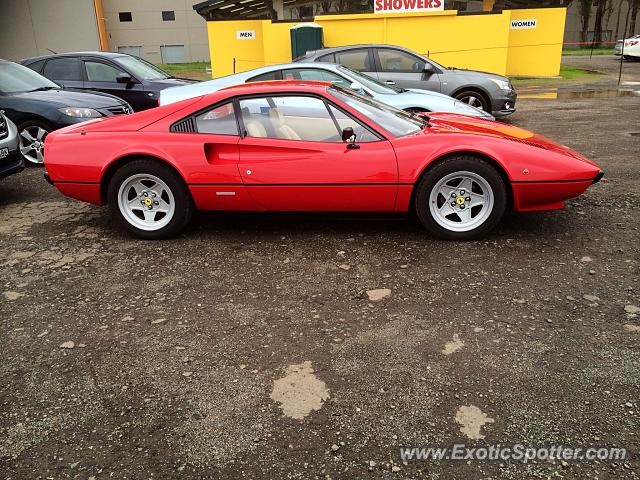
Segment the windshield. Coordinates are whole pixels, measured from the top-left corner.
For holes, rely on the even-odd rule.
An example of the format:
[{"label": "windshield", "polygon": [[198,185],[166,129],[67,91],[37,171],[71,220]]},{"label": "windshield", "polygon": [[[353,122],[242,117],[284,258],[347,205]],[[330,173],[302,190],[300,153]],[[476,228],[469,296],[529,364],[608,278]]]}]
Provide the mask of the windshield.
[{"label": "windshield", "polygon": [[334,84],[328,90],[331,95],[355,109],[367,118],[371,119],[395,137],[399,137],[404,136],[418,132],[425,126],[425,122],[403,111],[390,106],[376,100],[359,94]]},{"label": "windshield", "polygon": [[0,92],[5,93],[14,93],[52,89],[59,89],[60,86],[28,68],[21,65],[10,62],[4,63],[0,63]]},{"label": "windshield", "polygon": [[139,79],[150,80],[160,80],[170,78],[172,76],[144,60],[133,56],[123,56],[114,58],[115,62],[122,66]]},{"label": "windshield", "polygon": [[401,93],[402,90],[382,83],[367,75],[353,70],[341,65],[336,68],[342,72],[348,75],[351,79],[378,94],[394,94]]}]

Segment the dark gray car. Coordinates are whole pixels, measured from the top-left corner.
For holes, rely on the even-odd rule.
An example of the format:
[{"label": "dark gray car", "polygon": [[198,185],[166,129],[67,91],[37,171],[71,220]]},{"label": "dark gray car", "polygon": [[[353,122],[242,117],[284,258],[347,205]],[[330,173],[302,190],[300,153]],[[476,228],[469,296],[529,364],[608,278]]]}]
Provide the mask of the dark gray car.
[{"label": "dark gray car", "polygon": [[337,63],[365,73],[389,84],[404,88],[419,88],[443,93],[491,113],[495,116],[503,116],[515,112],[516,93],[509,79],[499,75],[484,72],[444,67],[425,57],[405,48],[382,44],[368,44],[337,47],[311,51],[294,61],[301,62],[326,62]]}]

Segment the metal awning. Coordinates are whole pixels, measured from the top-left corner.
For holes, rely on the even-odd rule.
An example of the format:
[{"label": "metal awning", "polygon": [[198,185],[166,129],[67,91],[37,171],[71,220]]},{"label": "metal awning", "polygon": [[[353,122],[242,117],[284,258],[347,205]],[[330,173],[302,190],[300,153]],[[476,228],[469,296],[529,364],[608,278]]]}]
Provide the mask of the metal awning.
[{"label": "metal awning", "polygon": [[[208,0],[197,4],[193,5],[193,9],[207,21],[239,20],[240,19],[269,19],[273,18],[271,8],[271,1],[255,0]],[[283,7],[294,7],[307,4],[314,3],[313,0],[283,0]]]}]

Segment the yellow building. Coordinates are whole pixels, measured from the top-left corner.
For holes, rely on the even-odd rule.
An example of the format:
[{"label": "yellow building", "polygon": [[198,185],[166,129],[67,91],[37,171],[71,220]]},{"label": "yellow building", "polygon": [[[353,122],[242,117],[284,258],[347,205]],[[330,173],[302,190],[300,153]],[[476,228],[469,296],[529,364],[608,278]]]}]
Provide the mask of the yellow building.
[{"label": "yellow building", "polygon": [[[381,43],[397,45],[416,51],[446,66],[486,71],[509,76],[559,76],[566,8],[542,8],[510,10],[472,15],[459,14],[452,10],[422,13],[361,14],[315,16],[313,22],[323,27],[323,46],[330,47],[362,43]],[[217,20],[208,22],[209,44],[213,76],[218,77],[263,66],[291,62],[290,28],[302,22],[273,22],[269,20]]]}]

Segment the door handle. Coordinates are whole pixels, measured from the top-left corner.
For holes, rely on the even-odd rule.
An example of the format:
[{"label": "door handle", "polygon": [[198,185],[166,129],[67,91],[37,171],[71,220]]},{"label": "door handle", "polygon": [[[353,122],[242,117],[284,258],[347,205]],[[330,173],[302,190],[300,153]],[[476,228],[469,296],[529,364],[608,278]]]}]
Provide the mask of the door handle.
[{"label": "door handle", "polygon": [[395,81],[391,80],[386,80],[385,83],[389,85],[395,85],[396,83]]}]

